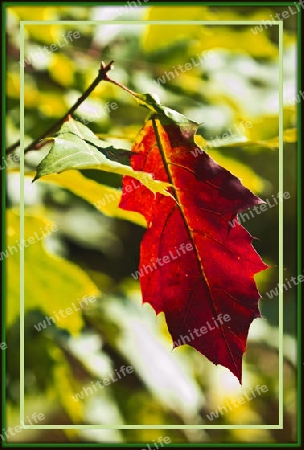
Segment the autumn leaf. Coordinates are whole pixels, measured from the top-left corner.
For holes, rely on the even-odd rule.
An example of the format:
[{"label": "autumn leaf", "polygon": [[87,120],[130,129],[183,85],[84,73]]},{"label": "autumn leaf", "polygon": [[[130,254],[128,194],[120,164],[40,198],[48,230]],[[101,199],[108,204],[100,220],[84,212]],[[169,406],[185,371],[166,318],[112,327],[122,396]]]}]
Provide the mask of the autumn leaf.
[{"label": "autumn leaf", "polygon": [[[258,305],[260,296],[253,276],[269,266],[264,264],[252,245],[252,236],[238,223],[237,214],[249,208],[264,202],[243,186],[239,179],[218,164],[205,152],[199,149],[193,139],[198,125],[180,115],[168,114],[168,110],[155,105],[154,101],[146,106],[153,112],[142,129],[132,149],[131,165],[134,170],[153,173],[156,180],[171,183],[171,197],[157,193],[155,197],[145,186],[128,176],[123,177],[123,195],[119,206],[126,210],[138,212],[146,218],[148,228],[141,243],[140,263],[137,275],[140,279],[143,301],[151,304],[157,314],[164,312],[169,331],[174,341],[173,348],[188,343],[215,364],[220,364],[229,369],[242,383],[242,357],[246,349],[246,341],[251,322],[256,318],[261,317]],[[138,184],[138,189],[129,189],[131,182]]]}]

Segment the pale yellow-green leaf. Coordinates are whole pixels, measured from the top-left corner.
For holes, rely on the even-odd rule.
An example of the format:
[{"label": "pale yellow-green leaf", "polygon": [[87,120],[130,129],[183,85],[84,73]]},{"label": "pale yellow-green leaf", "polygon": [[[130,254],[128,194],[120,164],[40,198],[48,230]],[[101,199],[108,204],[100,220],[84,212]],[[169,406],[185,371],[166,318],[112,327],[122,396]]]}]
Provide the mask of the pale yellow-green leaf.
[{"label": "pale yellow-green leaf", "polygon": [[[198,34],[198,29],[201,25],[190,24],[186,25],[180,24],[174,25],[167,24],[157,25],[152,24],[148,25],[143,35],[143,47],[145,51],[149,52],[157,50],[160,48],[170,46],[177,41],[183,39],[187,39],[194,37]],[[144,20],[165,20],[169,18],[172,20],[187,20],[191,21],[198,20],[210,20],[213,16],[206,7],[202,6],[153,6],[149,8],[145,17]]]},{"label": "pale yellow-green leaf", "polygon": [[[41,161],[37,167],[37,172],[34,181],[49,174],[59,173],[76,168],[79,169],[94,169],[121,175],[127,175],[138,180],[155,194],[159,192],[164,195],[171,196],[167,191],[169,183],[154,179],[152,174],[141,171],[134,170],[129,166],[116,161],[121,159],[121,155],[128,151],[116,149],[106,142],[99,140],[90,129],[81,123],[77,122],[71,118],[63,124],[57,136],[53,138],[53,144],[47,156]],[[112,158],[108,157],[111,152]]]},{"label": "pale yellow-green leaf", "polygon": [[[158,25],[152,24],[148,25],[143,35],[143,47],[145,51],[149,52],[170,46],[177,41],[192,38],[194,42],[190,45],[189,58],[194,57],[204,50],[221,49],[225,49],[233,51],[242,51],[256,57],[278,57],[278,47],[273,44],[269,38],[268,32],[264,30],[255,34],[250,30],[256,25],[249,25],[244,29],[220,24],[211,28],[205,25],[197,24],[193,23],[188,25]],[[234,13],[225,17],[217,11],[212,11],[208,8],[204,6],[168,6],[154,6],[148,9],[145,20],[164,20],[168,17],[172,20],[206,21],[215,20],[237,20]],[[253,18],[248,17],[248,20],[261,20],[262,16],[266,21],[270,13],[266,10]]]},{"label": "pale yellow-green leaf", "polygon": [[[283,131],[283,142],[289,143],[293,143],[297,142],[297,129],[295,128],[291,128],[293,129],[288,129]],[[265,142],[266,145],[272,147],[279,147],[279,136],[278,136],[274,138],[266,141]]]},{"label": "pale yellow-green leaf", "polygon": [[[81,310],[79,303],[85,295],[90,296],[98,296],[98,290],[96,286],[86,274],[76,265],[60,257],[52,255],[46,250],[43,242],[44,236],[56,232],[57,226],[40,215],[26,214],[24,220],[24,299],[24,307],[25,311],[32,309],[40,309],[45,315],[54,317],[57,326],[64,328],[73,333],[79,332],[82,326]],[[20,248],[18,244],[20,240],[20,218],[18,213],[12,210],[8,210],[7,215],[7,257],[6,256],[8,278],[7,283],[8,294],[7,303],[7,322],[10,326],[19,316],[20,288]],[[73,313],[65,314],[66,308],[72,308]],[[65,311],[60,314],[60,310]],[[88,308],[90,303],[88,300]]]},{"label": "pale yellow-green leaf", "polygon": [[197,38],[199,39],[190,47],[190,51],[195,55],[205,50],[225,49],[234,52],[239,51],[247,53],[255,57],[278,57],[278,47],[273,44],[268,37],[267,33],[260,32],[255,35],[250,29],[255,25],[249,25],[244,29],[220,25],[212,28],[205,27],[198,30]]},{"label": "pale yellow-green leaf", "polygon": [[[251,118],[252,126],[247,131],[248,140],[253,142],[258,141],[266,141],[274,138],[279,135],[279,118],[278,114],[269,114],[265,115],[261,115],[255,118]],[[284,134],[286,130],[295,128],[294,127],[295,111],[295,107],[284,107],[283,122]],[[288,133],[285,135],[288,140]]]},{"label": "pale yellow-green leaf", "polygon": [[[217,139],[213,141],[206,141],[202,136],[198,135],[195,136],[195,141],[198,146],[202,149],[213,155],[216,153],[214,148],[218,148],[241,147],[249,151],[255,151],[262,147],[272,149],[279,148],[279,136],[269,139],[257,139],[258,134],[263,135],[263,125],[258,132],[256,129],[252,134],[248,128],[245,135],[239,135],[234,138],[222,139]],[[289,143],[293,143],[297,142],[297,128],[291,128],[283,130],[283,142]],[[274,116],[274,123],[276,123],[276,116]]]},{"label": "pale yellow-green leaf", "polygon": [[[142,226],[146,227],[146,222],[141,214],[124,210],[118,207],[122,194],[121,190],[110,187],[100,184],[93,180],[88,179],[79,172],[75,170],[71,170],[56,174],[48,175],[40,179],[44,182],[56,184],[68,190],[92,204],[101,212],[106,215],[130,221]],[[27,174],[27,176],[33,177],[33,173]]]},{"label": "pale yellow-green leaf", "polygon": [[291,128],[293,129],[288,129],[284,130],[283,134],[283,138],[284,142],[292,143],[297,142],[297,131],[299,131],[295,128]]},{"label": "pale yellow-green leaf", "polygon": [[278,115],[274,114],[270,114],[268,115],[262,115],[252,120],[252,127],[248,131],[248,135],[247,133],[248,140],[253,142],[257,141],[261,141],[273,138],[275,136],[279,133],[279,119]]}]

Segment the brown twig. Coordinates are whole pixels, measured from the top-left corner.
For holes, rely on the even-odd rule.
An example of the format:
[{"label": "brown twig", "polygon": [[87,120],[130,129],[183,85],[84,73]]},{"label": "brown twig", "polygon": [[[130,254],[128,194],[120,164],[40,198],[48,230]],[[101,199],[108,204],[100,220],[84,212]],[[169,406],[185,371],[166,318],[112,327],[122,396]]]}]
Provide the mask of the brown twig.
[{"label": "brown twig", "polygon": [[[115,84],[119,85],[119,83],[115,82],[109,78],[107,74],[113,67],[114,60],[110,62],[110,63],[106,65],[102,62],[96,78],[95,79],[82,95],[63,117],[61,118],[44,133],[36,139],[24,149],[24,154],[32,150],[41,148],[41,144],[39,147],[39,143],[48,136],[50,135],[66,121],[70,115],[74,113],[79,106],[81,105],[97,86],[101,81],[109,81]],[[6,149],[6,155],[10,154],[16,149],[20,146],[20,139],[18,141]]]}]

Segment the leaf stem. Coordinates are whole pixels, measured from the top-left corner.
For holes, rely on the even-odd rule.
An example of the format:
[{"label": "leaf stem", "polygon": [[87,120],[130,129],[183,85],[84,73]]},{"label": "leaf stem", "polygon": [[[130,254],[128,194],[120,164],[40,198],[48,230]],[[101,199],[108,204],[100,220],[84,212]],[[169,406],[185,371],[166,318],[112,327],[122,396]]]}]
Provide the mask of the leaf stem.
[{"label": "leaf stem", "polygon": [[127,92],[131,95],[135,97],[138,97],[138,94],[137,94],[133,91],[128,88],[120,83],[114,80],[107,76],[107,80],[105,81],[108,81],[124,90]]},{"label": "leaf stem", "polygon": [[[127,90],[129,90],[118,83],[110,79],[107,74],[113,67],[114,60],[110,62],[110,63],[106,65],[102,61],[97,76],[91,84],[81,96],[62,118],[61,118],[54,124],[45,132],[40,136],[29,144],[24,150],[24,154],[32,150],[35,150],[41,148],[40,142],[44,139],[51,134],[65,122],[88,97],[101,81],[110,81],[115,84]],[[10,154],[21,145],[19,140],[13,144],[6,149],[6,155]],[[131,90],[128,92],[134,94]]]}]

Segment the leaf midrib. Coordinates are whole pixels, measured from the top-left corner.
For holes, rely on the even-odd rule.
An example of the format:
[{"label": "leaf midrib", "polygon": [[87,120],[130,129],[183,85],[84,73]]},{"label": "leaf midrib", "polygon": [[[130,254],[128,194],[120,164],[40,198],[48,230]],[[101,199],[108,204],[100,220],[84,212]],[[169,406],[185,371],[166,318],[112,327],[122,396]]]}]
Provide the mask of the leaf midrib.
[{"label": "leaf midrib", "polygon": [[[169,164],[166,158],[166,155],[157,126],[155,117],[152,117],[152,123],[157,143],[160,153],[165,169],[168,176],[168,180],[172,187],[174,197],[181,215],[188,235],[193,247],[197,261],[198,266],[201,274],[208,288],[210,304],[211,304],[211,309],[216,317],[218,313],[216,307],[208,281],[204,271],[203,264],[195,244],[195,240],[191,229],[186,218],[183,207],[176,189],[172,175],[169,168]],[[220,328],[223,339],[228,350],[234,365],[238,373],[238,367],[236,363],[230,348],[228,344],[222,323],[219,328]],[[162,123],[159,121],[160,127]]]}]

